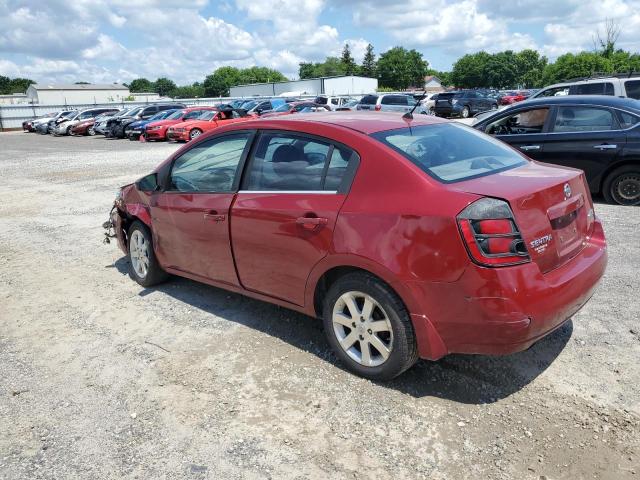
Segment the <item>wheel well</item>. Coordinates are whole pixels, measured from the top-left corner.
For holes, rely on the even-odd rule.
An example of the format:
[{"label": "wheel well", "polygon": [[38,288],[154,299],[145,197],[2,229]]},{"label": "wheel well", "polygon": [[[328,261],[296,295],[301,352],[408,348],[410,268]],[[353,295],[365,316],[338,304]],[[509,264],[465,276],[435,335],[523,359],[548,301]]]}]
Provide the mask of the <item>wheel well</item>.
[{"label": "wheel well", "polygon": [[631,166],[636,166],[640,171],[640,164],[637,162],[629,161],[625,161],[620,163],[615,164],[609,167],[602,173],[599,184],[599,188],[597,193],[603,193],[604,184],[608,176],[614,171],[622,167]]},{"label": "wheel well", "polygon": [[367,270],[352,266],[340,266],[327,270],[319,279],[316,285],[314,295],[314,310],[317,317],[321,318],[322,314],[322,307],[325,296],[333,284],[342,277],[348,274],[358,272],[365,273],[374,277],[389,286],[398,296],[402,300],[401,298],[390,285],[378,276]]}]

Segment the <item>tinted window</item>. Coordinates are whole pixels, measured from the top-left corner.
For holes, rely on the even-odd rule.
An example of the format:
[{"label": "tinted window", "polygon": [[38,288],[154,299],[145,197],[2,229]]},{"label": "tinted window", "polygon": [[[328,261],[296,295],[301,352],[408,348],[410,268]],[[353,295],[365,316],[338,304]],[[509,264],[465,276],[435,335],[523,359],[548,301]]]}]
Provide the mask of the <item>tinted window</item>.
[{"label": "tinted window", "polygon": [[246,133],[240,133],[216,138],[190,149],[177,159],[172,168],[170,189],[184,192],[227,192],[232,190],[234,180],[240,160],[247,145],[250,134]]},{"label": "tinted window", "polygon": [[375,105],[378,97],[374,95],[365,95],[360,101],[361,104],[371,105]]},{"label": "tinted window", "polygon": [[603,82],[601,83],[591,83],[575,85],[575,94],[582,95],[614,95],[614,88],[612,83],[608,82]]},{"label": "tinted window", "polygon": [[323,105],[327,104],[328,101],[327,97],[316,97],[314,101],[314,103],[320,104]]},{"label": "tinted window", "polygon": [[554,128],[554,132],[581,132],[611,130],[615,128],[614,118],[611,111],[604,109],[585,107],[560,107],[556,116]]},{"label": "tinted window", "polygon": [[640,99],[640,80],[629,80],[625,82],[625,88],[627,97],[636,99]]},{"label": "tinted window", "polygon": [[[194,119],[199,117],[205,113],[210,111],[212,110],[196,110],[188,112],[184,115],[183,119]],[[177,117],[180,118],[180,116]]]},{"label": "tinted window", "polygon": [[287,134],[274,133],[262,134],[251,162],[243,188],[247,190],[263,190],[300,191],[321,190],[325,164],[330,144],[300,136],[291,136]]},{"label": "tinted window", "polygon": [[535,94],[536,98],[543,97],[559,96],[568,95],[569,93],[569,86],[560,86],[562,87],[557,87],[548,89],[543,91],[536,95]]},{"label": "tinted window", "polygon": [[445,124],[439,124],[379,132],[371,135],[400,153],[430,175],[445,182],[453,182],[486,175],[525,164],[525,160],[517,153],[505,144],[471,128],[453,122]]},{"label": "tinted window", "polygon": [[381,103],[381,104],[392,105],[404,105],[404,106],[408,105],[408,97],[403,95],[387,95],[382,98]]},{"label": "tinted window", "polygon": [[485,129],[486,133],[497,135],[528,134],[541,133],[549,112],[548,108],[540,108],[525,111],[499,119],[487,125]]},{"label": "tinted window", "polygon": [[640,122],[640,118],[638,116],[630,114],[630,113],[618,111],[620,123],[623,129],[624,128],[628,128]]}]

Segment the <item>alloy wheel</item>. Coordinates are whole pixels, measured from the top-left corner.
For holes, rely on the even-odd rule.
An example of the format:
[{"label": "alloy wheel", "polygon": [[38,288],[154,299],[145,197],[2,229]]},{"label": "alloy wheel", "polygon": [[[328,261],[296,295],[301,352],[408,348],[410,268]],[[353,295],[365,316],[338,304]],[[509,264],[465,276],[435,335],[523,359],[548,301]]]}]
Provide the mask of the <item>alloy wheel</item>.
[{"label": "alloy wheel", "polygon": [[335,303],[332,314],[333,329],[340,346],[351,359],[363,366],[374,367],[381,365],[389,359],[393,346],[393,330],[388,316],[379,303],[371,296],[365,293],[356,291],[349,291],[341,295]]},{"label": "alloy wheel", "polygon": [[143,234],[140,230],[134,230],[131,236],[130,244],[129,248],[131,261],[135,272],[140,278],[144,279],[147,275],[149,267],[149,245]]},{"label": "alloy wheel", "polygon": [[194,129],[190,131],[189,134],[190,139],[194,139],[198,137],[202,132],[198,129]]}]

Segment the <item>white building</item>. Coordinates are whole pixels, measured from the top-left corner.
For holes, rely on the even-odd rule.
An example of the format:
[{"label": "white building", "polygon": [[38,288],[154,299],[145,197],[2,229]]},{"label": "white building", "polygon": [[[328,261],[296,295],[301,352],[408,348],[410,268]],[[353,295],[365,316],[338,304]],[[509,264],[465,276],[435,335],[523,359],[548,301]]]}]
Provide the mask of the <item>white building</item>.
[{"label": "white building", "polygon": [[424,87],[425,91],[432,93],[436,93],[444,91],[441,81],[437,76],[429,75],[430,76],[425,76],[424,81]]},{"label": "white building", "polygon": [[54,84],[50,85],[42,84],[35,84],[28,87],[26,94],[30,102],[43,105],[86,104],[94,104],[114,102],[121,102],[130,95],[129,89],[123,85],[117,84]]},{"label": "white building", "polygon": [[334,77],[326,77],[283,82],[262,83],[236,86],[230,88],[230,97],[269,96],[280,96],[285,93],[296,93],[290,96],[305,95],[344,95],[348,94],[359,95],[375,92],[378,87],[378,81],[374,78],[355,76],[338,76]]},{"label": "white building", "polygon": [[24,104],[29,102],[27,95],[23,93],[15,93],[13,94],[6,94],[0,95],[0,105],[7,105]]},{"label": "white building", "polygon": [[132,92],[130,95],[134,97],[134,101],[139,102],[154,102],[160,100],[161,98],[159,94],[154,92]]}]

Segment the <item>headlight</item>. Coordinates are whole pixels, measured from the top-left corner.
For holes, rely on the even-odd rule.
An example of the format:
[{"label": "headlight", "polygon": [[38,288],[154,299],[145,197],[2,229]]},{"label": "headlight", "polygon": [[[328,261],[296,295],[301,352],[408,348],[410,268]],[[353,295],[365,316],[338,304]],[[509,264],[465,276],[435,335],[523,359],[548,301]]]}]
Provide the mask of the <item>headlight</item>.
[{"label": "headlight", "polygon": [[452,101],[452,105],[456,105],[458,102],[458,100],[457,99],[453,99]]},{"label": "headlight", "polygon": [[151,126],[153,127],[148,127],[148,130],[157,130],[161,129],[161,126]]}]

